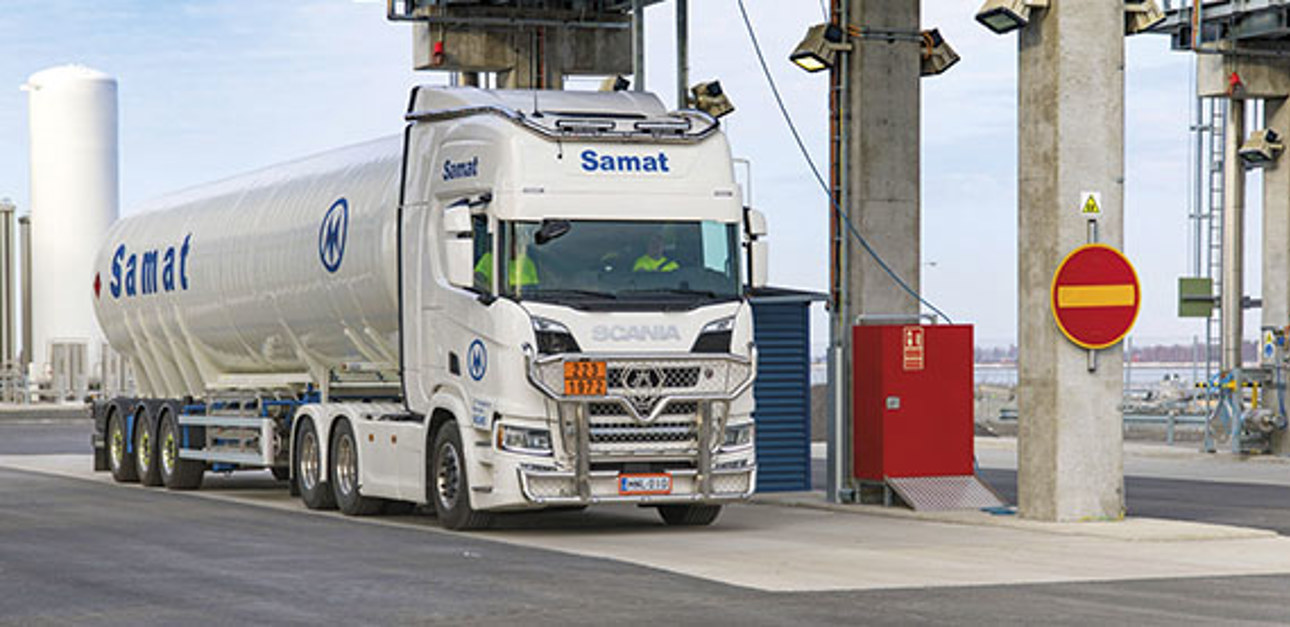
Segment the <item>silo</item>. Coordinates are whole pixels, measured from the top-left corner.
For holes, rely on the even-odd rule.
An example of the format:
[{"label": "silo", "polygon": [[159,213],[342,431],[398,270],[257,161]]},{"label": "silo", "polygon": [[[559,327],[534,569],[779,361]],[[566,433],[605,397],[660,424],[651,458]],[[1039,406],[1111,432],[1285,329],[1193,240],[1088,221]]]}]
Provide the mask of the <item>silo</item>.
[{"label": "silo", "polygon": [[[31,325],[32,337],[30,374],[39,382],[50,382],[54,373],[51,346],[58,343],[60,355],[71,355],[84,362],[70,366],[83,378],[99,370],[104,337],[94,316],[93,303],[96,291],[93,263],[102,238],[118,214],[117,83],[111,76],[83,66],[68,65],[47,69],[33,74],[22,88],[29,93],[31,232],[32,244]],[[62,379],[73,388],[83,387],[83,381]]]}]

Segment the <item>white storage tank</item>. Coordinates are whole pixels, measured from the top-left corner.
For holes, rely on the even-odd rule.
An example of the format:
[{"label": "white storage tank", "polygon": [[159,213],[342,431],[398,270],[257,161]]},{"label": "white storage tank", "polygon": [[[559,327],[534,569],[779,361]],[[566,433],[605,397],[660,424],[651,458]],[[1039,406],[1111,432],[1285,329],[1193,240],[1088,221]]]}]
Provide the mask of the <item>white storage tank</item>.
[{"label": "white storage tank", "polygon": [[106,231],[118,216],[118,130],[117,83],[113,76],[85,67],[68,64],[34,73],[22,88],[29,93],[31,234],[32,240],[32,319],[31,374],[38,382],[49,382],[54,372],[50,344],[84,344],[85,364],[79,367],[89,373],[98,373],[105,339],[93,312],[95,257]]}]

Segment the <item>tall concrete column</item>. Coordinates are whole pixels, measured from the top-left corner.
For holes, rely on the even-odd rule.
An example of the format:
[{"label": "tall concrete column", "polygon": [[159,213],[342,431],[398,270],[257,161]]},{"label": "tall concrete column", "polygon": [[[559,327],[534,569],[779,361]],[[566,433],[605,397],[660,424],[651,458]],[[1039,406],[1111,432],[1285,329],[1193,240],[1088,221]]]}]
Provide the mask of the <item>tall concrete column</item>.
[{"label": "tall concrete column", "polygon": [[[1285,327],[1290,324],[1290,163],[1284,156],[1263,170],[1263,203],[1262,326]],[[1290,103],[1284,98],[1265,100],[1265,127],[1273,130],[1282,137],[1290,137]],[[1283,431],[1273,436],[1274,448],[1278,454],[1290,454],[1290,439]]]},{"label": "tall concrete column", "polygon": [[1035,11],[1019,38],[1019,277],[1019,506],[1022,517],[1050,521],[1116,519],[1124,513],[1122,438],[1122,346],[1101,350],[1092,372],[1087,351],[1068,341],[1055,324],[1049,303],[1052,276],[1066,254],[1089,240],[1089,224],[1080,211],[1083,192],[1100,192],[1102,215],[1098,229],[1100,242],[1123,248],[1124,108],[1124,4],[1122,0],[1051,0],[1049,8]]},{"label": "tall concrete column", "polygon": [[[921,47],[913,42],[852,38],[854,50],[847,68],[849,86],[844,100],[842,125],[846,128],[846,171],[842,174],[850,188],[850,202],[844,208],[853,224],[889,266],[915,291],[920,290],[920,71]],[[921,309],[917,300],[900,288],[851,234],[845,234],[846,298],[842,308],[845,320],[854,321],[857,315],[917,315]],[[871,30],[916,33],[920,30],[920,3],[907,0],[849,0],[848,22]]]},{"label": "tall concrete column", "polygon": [[[838,142],[840,152],[835,157],[841,182],[840,205],[850,221],[894,272],[916,292],[920,285],[920,46],[917,41],[851,37],[852,52],[840,55],[836,72],[840,74]],[[831,287],[835,295],[830,368],[832,381],[828,489],[831,500],[856,487],[845,485],[853,473],[852,434],[850,428],[854,396],[851,362],[851,326],[862,316],[915,318],[921,310],[919,302],[899,286],[860,245],[842,220],[834,220],[831,241],[840,242]],[[920,3],[907,0],[842,0],[834,6],[840,13],[840,23],[861,25],[871,31],[913,34],[920,30]]]}]

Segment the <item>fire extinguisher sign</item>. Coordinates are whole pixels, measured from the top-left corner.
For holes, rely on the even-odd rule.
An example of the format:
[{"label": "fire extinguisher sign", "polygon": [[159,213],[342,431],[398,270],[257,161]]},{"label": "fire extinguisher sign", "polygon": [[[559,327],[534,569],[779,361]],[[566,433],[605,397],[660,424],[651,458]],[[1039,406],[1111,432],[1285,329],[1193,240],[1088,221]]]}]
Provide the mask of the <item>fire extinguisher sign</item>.
[{"label": "fire extinguisher sign", "polygon": [[925,336],[924,329],[919,326],[908,326],[903,328],[903,347],[902,364],[903,370],[907,372],[925,370]]}]

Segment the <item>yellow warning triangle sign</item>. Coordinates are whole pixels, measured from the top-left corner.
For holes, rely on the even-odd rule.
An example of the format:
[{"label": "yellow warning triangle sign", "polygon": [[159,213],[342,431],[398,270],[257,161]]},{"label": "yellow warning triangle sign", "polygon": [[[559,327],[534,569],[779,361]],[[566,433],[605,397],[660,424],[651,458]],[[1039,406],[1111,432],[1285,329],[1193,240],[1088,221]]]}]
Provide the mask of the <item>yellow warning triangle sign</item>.
[{"label": "yellow warning triangle sign", "polygon": [[1101,215],[1101,210],[1097,202],[1097,198],[1094,194],[1089,194],[1084,204],[1083,205],[1081,213],[1087,215]]}]

